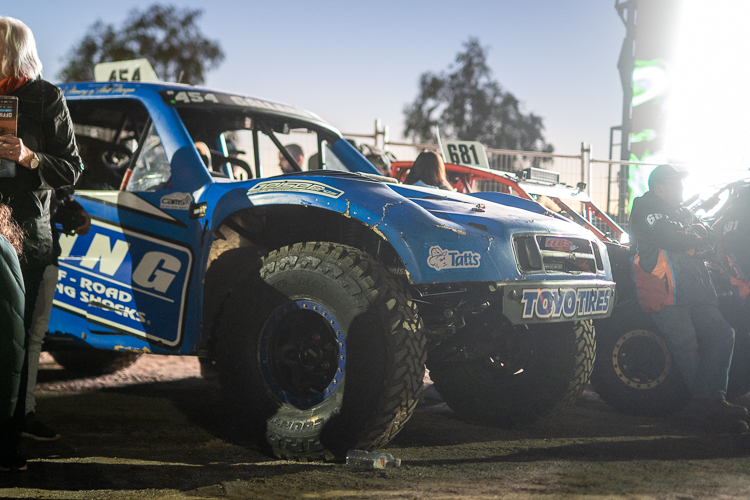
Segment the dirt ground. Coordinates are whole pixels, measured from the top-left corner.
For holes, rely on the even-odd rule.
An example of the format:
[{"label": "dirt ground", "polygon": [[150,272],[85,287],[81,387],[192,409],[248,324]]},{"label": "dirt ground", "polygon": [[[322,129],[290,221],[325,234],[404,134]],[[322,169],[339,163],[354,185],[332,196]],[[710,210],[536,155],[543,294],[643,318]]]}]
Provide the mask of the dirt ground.
[{"label": "dirt ground", "polygon": [[635,499],[750,498],[750,436],[700,434],[671,419],[636,418],[620,415],[606,406],[590,389],[562,416],[545,425],[512,431],[476,426],[460,421],[446,405],[428,396],[402,432],[384,450],[402,459],[402,467],[384,472],[353,471],[343,464],[303,464],[272,460],[247,443],[237,442],[217,385],[200,379],[197,359],[148,355],[118,374],[92,378],[74,378],[45,355],[40,373],[38,416],[64,434],[60,441],[49,443],[24,441],[24,451],[30,459],[27,472],[0,473],[0,498],[99,499],[214,499],[349,499],[588,498],[620,498]]}]

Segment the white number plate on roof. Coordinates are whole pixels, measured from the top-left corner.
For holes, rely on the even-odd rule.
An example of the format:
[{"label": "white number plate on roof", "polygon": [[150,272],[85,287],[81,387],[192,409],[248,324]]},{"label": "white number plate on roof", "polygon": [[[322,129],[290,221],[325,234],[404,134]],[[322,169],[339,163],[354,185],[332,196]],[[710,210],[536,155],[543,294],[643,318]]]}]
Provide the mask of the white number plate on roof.
[{"label": "white number plate on roof", "polygon": [[486,152],[482,143],[477,141],[466,141],[451,140],[442,142],[443,155],[446,162],[456,164],[478,167],[489,168]]},{"label": "white number plate on roof", "polygon": [[152,67],[150,63],[147,59],[138,59],[134,60],[130,60],[101,63],[97,64],[94,69],[95,77],[95,81],[99,82],[108,81],[128,81],[151,82],[158,82],[159,79]]}]

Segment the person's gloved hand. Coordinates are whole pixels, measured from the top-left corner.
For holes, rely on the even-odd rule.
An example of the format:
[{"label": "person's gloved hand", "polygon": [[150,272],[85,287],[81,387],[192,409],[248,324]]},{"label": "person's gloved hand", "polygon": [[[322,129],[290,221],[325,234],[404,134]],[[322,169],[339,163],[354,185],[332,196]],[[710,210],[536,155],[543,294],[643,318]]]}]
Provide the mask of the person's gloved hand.
[{"label": "person's gloved hand", "polygon": [[91,220],[90,216],[86,210],[81,207],[81,215],[86,221],[75,229],[75,233],[79,235],[86,235],[91,228]]},{"label": "person's gloved hand", "polygon": [[702,224],[698,223],[696,223],[691,226],[693,233],[700,237],[701,238],[706,238],[710,236],[710,229],[706,226]]}]

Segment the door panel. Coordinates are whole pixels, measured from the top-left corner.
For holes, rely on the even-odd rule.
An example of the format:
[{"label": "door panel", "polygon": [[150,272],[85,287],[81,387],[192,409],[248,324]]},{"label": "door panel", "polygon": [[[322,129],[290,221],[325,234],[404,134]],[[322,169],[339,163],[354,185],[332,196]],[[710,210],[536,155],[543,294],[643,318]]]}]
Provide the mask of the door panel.
[{"label": "door panel", "polygon": [[86,317],[91,333],[119,332],[154,340],[167,346],[175,346],[181,342],[184,329],[189,283],[194,257],[188,246],[143,232],[123,228],[107,221],[93,220],[91,232],[84,236],[61,236],[60,279],[55,299],[57,307]]}]

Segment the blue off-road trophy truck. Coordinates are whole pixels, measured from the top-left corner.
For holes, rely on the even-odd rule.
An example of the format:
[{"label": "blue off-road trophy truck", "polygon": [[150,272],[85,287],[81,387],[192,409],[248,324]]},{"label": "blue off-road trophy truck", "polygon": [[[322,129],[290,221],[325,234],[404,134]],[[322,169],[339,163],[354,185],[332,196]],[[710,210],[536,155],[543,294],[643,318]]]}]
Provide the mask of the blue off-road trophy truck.
[{"label": "blue off-road trophy truck", "polygon": [[[97,82],[63,84],[84,166],[75,196],[92,217],[92,229],[87,235],[61,235],[60,273],[46,346],[63,367],[109,369],[125,366],[143,353],[201,356],[214,364],[227,399],[243,428],[276,457],[304,460],[339,460],[350,448],[373,449],[390,441],[410,418],[420,397],[426,365],[436,388],[446,403],[467,421],[506,427],[531,423],[558,414],[580,394],[595,361],[593,319],[609,316],[614,303],[614,287],[606,247],[591,232],[554,214],[534,202],[499,193],[483,193],[481,197],[401,184],[380,174],[337,130],[311,112],[284,104],[206,88],[156,81],[146,60],[99,66]],[[304,157],[285,147],[293,142],[302,148]]]}]

